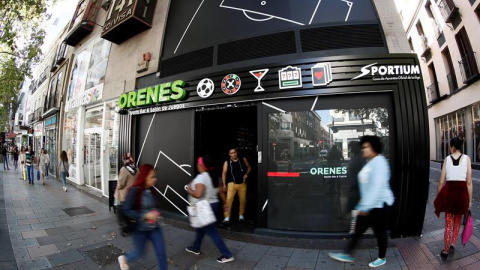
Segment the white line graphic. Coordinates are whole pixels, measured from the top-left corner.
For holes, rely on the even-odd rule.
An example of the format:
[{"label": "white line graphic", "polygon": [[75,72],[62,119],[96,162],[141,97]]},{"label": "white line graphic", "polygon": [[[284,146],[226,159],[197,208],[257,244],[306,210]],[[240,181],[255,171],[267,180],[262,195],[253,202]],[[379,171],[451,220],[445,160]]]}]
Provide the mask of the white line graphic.
[{"label": "white line graphic", "polygon": [[182,41],[190,26],[196,15],[203,4],[204,2],[204,0],[202,0],[202,1],[196,11],[189,23],[182,36],[174,52],[174,54],[175,54]]},{"label": "white line graphic", "polygon": [[347,21],[350,14],[351,10],[353,6],[353,2],[351,2],[347,0],[339,0],[344,2],[349,6],[349,10],[345,19],[345,21]]},{"label": "white line graphic", "polygon": [[314,108],[318,100],[318,96],[317,96],[311,108],[311,111],[314,111]]},{"label": "white line graphic", "polygon": [[[287,19],[282,17],[275,16],[268,14],[255,11],[238,8],[237,7],[225,6],[223,4],[225,0],[223,0],[221,4],[220,3],[220,7],[225,8],[242,11],[246,16],[246,12],[265,16],[270,18],[266,19],[262,19],[264,20],[268,20],[272,18],[274,18],[292,23],[304,26],[306,24],[292,20]],[[253,19],[249,16],[246,17],[252,20],[257,21],[259,20],[257,19]],[[318,0],[320,1],[322,0]]]},{"label": "white line graphic", "polygon": [[174,192],[183,200],[189,205],[192,205],[181,196],[172,188],[168,185],[167,185],[164,193],[160,192],[160,191],[157,187],[153,186],[154,189],[160,194],[169,202],[179,211],[185,216],[189,216],[184,212],[171,201],[166,197],[166,193],[168,189],[172,190]]},{"label": "white line graphic", "polygon": [[270,107],[283,113],[287,112],[283,110],[267,103],[263,102],[261,103],[264,104],[266,106]]},{"label": "white line graphic", "polygon": [[321,0],[319,0],[319,1],[309,22],[309,26],[311,24],[315,16],[319,6],[321,2]]},{"label": "white line graphic", "polygon": [[178,164],[167,155],[163,152],[161,151],[160,150],[156,160],[154,167],[155,168],[156,168],[159,158],[161,155],[162,154],[174,164],[182,170],[189,176],[191,176],[192,175],[183,168],[184,167],[191,167],[191,165],[186,164],[180,165]]},{"label": "white line graphic", "polygon": [[264,211],[268,203],[268,198],[262,208],[262,213]]},{"label": "white line graphic", "polygon": [[253,21],[266,21],[274,18],[273,16],[262,19],[257,19],[253,18],[249,15],[248,15],[246,10],[243,10],[244,15],[249,19]]},{"label": "white line graphic", "polygon": [[142,147],[137,160],[136,166],[138,167],[138,164],[140,160],[140,158],[142,154],[145,144],[146,141],[149,134],[150,129],[152,125],[153,121],[155,117],[156,113],[154,113],[154,114],[151,121],[145,137],[144,141],[142,145]]}]

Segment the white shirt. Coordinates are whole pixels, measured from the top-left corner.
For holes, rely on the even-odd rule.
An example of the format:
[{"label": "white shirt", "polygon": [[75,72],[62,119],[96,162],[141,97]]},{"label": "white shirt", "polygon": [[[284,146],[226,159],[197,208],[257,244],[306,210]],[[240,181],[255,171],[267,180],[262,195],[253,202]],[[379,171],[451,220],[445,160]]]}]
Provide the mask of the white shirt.
[{"label": "white shirt", "polygon": [[204,195],[200,198],[194,198],[193,196],[189,196],[189,202],[193,204],[194,203],[205,198],[210,203],[215,203],[219,201],[218,198],[218,189],[213,186],[211,178],[208,172],[203,172],[195,177],[193,181],[190,184],[191,189],[195,192],[195,185],[198,184],[203,184],[205,187],[204,191]]},{"label": "white shirt", "polygon": [[463,154],[459,162],[458,166],[454,166],[453,163],[451,156],[447,156],[446,169],[446,180],[449,181],[466,181],[467,171],[467,156]]}]

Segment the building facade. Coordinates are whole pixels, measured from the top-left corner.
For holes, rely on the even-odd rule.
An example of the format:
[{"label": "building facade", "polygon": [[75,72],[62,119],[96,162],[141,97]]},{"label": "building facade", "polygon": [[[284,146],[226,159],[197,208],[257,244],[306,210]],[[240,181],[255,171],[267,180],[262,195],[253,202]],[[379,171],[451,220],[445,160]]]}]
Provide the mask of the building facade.
[{"label": "building facade", "polygon": [[480,24],[480,1],[476,0],[463,1],[457,0],[424,0],[399,2],[398,8],[401,12],[405,29],[408,36],[411,48],[422,59],[421,64],[425,82],[428,108],[430,135],[431,160],[443,160],[449,153],[448,143],[451,138],[457,136],[463,139],[464,143],[462,151],[470,157],[474,165],[480,164],[479,144],[480,140],[480,79],[478,53],[480,49],[480,38],[478,31]]}]

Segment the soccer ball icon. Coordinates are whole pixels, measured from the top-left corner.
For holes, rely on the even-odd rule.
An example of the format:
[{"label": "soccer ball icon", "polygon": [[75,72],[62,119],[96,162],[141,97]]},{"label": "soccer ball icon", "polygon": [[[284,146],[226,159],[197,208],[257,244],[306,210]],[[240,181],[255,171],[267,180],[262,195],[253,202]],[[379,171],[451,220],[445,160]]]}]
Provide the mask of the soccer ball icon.
[{"label": "soccer ball icon", "polygon": [[207,78],[205,78],[200,81],[197,86],[197,92],[199,96],[203,98],[207,98],[211,96],[213,94],[214,90],[214,84],[212,80]]}]

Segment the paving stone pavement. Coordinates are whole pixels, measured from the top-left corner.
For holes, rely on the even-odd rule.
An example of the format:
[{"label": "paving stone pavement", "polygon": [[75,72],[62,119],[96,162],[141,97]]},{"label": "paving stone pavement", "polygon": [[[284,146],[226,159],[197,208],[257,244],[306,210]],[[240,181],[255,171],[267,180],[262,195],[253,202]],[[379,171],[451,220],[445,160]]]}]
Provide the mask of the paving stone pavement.
[{"label": "paving stone pavement", "polygon": [[[64,192],[59,181],[51,178],[46,180],[46,186],[38,185],[32,186],[19,179],[19,173],[14,171],[4,171],[0,169],[0,269],[119,269],[115,259],[107,258],[110,263],[106,265],[96,261],[95,251],[102,249],[104,254],[110,249],[124,252],[133,249],[133,240],[119,236],[114,214],[109,212],[107,199],[86,193],[84,187],[69,186],[68,192]],[[273,270],[282,269],[289,270],[322,269],[368,269],[368,262],[378,257],[374,239],[364,239],[355,255],[356,259],[355,263],[339,263],[330,259],[327,253],[340,251],[346,243],[346,239],[281,239],[263,236],[254,236],[243,239],[241,233],[234,237],[222,230],[227,245],[234,255],[236,261],[224,265],[217,263],[216,258],[220,255],[210,239],[205,239],[202,248],[202,254],[198,256],[184,251],[185,246],[190,245],[194,238],[194,232],[185,225],[179,227],[177,222],[166,220],[163,228],[169,263],[169,269],[238,269]],[[475,220],[476,228],[470,242],[463,248],[459,243],[455,255],[445,262],[441,260],[438,254],[443,244],[443,221],[432,217],[433,212],[432,197],[428,202],[424,233],[421,237],[390,240],[387,255],[387,264],[379,269],[480,269],[480,233],[478,229],[479,220]],[[130,265],[130,269],[156,269],[156,259],[150,244],[142,259]],[[62,209],[83,206],[89,208],[94,213],[70,217]],[[431,176],[431,193],[436,194],[436,180]],[[473,216],[480,217],[478,206],[474,211]]]}]

